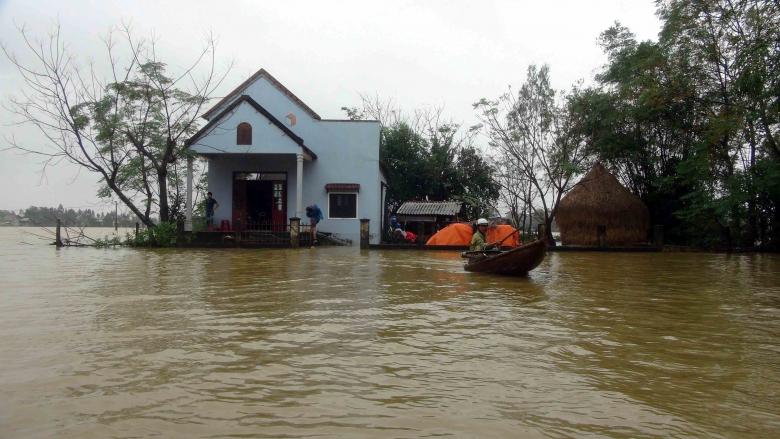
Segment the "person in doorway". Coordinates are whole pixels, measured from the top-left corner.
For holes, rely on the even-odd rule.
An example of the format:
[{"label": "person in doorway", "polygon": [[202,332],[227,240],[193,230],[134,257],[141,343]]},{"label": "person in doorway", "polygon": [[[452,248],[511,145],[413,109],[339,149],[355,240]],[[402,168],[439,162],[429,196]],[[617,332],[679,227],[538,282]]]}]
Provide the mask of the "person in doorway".
[{"label": "person in doorway", "polygon": [[317,235],[317,230],[316,232],[317,225],[324,217],[322,212],[320,208],[315,204],[306,207],[306,215],[309,219],[311,231],[311,240],[312,246],[318,244]]},{"label": "person in doorway", "polygon": [[493,246],[487,244],[487,233],[489,222],[485,218],[481,218],[477,220],[477,229],[474,233],[471,240],[469,250],[472,251],[483,251],[492,249]]},{"label": "person in doorway", "polygon": [[215,210],[220,206],[216,199],[213,198],[212,192],[207,192],[207,197],[205,201],[205,207],[206,221],[207,229],[210,230],[213,228],[214,220],[214,214]]}]

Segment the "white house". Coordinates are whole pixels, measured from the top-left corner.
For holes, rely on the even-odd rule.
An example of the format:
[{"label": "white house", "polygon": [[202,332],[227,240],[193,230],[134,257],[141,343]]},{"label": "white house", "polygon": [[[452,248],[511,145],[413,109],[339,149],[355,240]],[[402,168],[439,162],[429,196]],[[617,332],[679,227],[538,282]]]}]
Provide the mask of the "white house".
[{"label": "white house", "polygon": [[[379,147],[380,127],[378,121],[358,121],[322,118],[264,69],[260,69],[203,115],[209,122],[188,141],[189,148],[208,160],[208,186],[219,206],[215,213],[215,224],[219,225],[226,219],[234,230],[250,230],[254,227],[273,225],[286,225],[290,217],[299,217],[306,225],[305,206],[317,204],[325,216],[317,229],[354,241],[359,240],[359,218],[370,219],[371,243],[379,243],[385,184],[379,165]],[[188,178],[188,227],[191,231],[191,182]]]}]

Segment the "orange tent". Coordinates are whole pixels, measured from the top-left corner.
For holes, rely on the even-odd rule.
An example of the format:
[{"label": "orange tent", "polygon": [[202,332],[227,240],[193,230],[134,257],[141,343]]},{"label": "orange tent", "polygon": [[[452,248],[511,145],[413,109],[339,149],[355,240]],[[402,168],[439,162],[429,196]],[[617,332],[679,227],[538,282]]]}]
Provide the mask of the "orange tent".
[{"label": "orange tent", "polygon": [[[454,223],[440,230],[427,241],[425,245],[452,246],[469,246],[473,233],[472,225],[461,223]],[[520,245],[520,233],[513,233],[517,230],[509,225],[496,225],[488,228],[487,237],[487,242],[492,243],[504,240],[501,245],[507,247],[516,247]]]}]

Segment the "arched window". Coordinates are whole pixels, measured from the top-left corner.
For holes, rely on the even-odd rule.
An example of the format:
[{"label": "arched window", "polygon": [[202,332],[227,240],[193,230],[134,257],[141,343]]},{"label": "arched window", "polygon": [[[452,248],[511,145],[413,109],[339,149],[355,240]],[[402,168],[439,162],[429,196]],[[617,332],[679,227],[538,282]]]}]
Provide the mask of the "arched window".
[{"label": "arched window", "polygon": [[237,125],[237,145],[252,145],[252,127],[249,123],[243,122]]}]

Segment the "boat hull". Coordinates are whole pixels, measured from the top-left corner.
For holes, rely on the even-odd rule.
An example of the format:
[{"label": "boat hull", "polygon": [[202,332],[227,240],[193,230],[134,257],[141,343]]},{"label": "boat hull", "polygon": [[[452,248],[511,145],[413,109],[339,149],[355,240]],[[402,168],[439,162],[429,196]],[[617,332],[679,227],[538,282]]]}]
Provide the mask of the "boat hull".
[{"label": "boat hull", "polygon": [[537,240],[508,251],[493,255],[486,253],[475,256],[469,256],[469,260],[464,267],[466,271],[499,274],[503,275],[522,276],[526,275],[540,264],[544,258],[546,253],[546,243],[542,240]]}]

